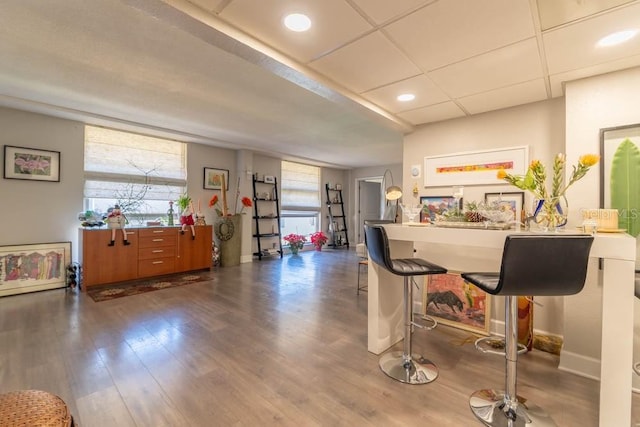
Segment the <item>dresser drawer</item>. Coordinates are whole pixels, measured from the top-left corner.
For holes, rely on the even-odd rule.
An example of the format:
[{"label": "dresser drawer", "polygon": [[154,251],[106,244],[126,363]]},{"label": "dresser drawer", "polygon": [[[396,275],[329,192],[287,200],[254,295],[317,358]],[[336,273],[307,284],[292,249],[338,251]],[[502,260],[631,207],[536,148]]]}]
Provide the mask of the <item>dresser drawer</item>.
[{"label": "dresser drawer", "polygon": [[141,235],[139,238],[139,248],[152,248],[159,247],[176,246],[177,242],[177,235],[165,235],[145,236]]},{"label": "dresser drawer", "polygon": [[161,258],[145,260],[140,260],[138,263],[138,277],[148,277],[173,273],[175,269],[175,258],[170,257],[168,258]]},{"label": "dresser drawer", "polygon": [[139,228],[139,235],[142,237],[167,236],[175,236],[178,232],[178,228],[162,227],[151,227],[147,228]]},{"label": "dresser drawer", "polygon": [[175,258],[176,254],[176,249],[175,244],[171,246],[165,246],[143,247],[139,248],[138,255],[139,260],[146,260],[160,258],[166,258],[168,257]]}]

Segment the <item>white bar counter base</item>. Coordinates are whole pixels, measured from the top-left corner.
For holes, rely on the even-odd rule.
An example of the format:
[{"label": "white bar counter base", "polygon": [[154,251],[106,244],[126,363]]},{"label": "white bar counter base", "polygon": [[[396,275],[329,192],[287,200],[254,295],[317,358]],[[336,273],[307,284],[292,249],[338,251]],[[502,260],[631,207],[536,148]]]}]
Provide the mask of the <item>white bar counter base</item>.
[{"label": "white bar counter base", "polygon": [[[599,422],[601,427],[616,426],[631,426],[632,375],[634,308],[634,277],[636,253],[636,240],[627,234],[597,234],[589,256],[603,259],[602,286],[602,327]],[[403,339],[402,311],[402,277],[391,274],[374,263],[370,263],[368,278],[368,351],[378,355]],[[442,228],[396,224],[384,224],[389,240],[391,256],[395,258],[412,257],[415,242],[490,249],[501,253],[507,235],[520,232],[513,230],[504,231]],[[431,260],[451,270],[470,271],[465,264],[466,258],[461,256],[444,263],[440,260]],[[498,271],[500,259],[496,259],[497,267],[492,271]],[[379,283],[386,284],[380,288]]]}]

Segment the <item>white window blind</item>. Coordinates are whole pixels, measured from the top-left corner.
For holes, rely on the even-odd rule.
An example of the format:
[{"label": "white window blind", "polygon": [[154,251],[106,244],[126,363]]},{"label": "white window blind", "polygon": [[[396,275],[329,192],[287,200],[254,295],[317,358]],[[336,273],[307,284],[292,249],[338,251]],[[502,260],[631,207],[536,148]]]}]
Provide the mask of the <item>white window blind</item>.
[{"label": "white window blind", "polygon": [[85,176],[84,197],[89,198],[109,199],[124,189],[133,194],[141,194],[142,189],[146,186],[144,200],[176,200],[186,187],[186,143],[91,126],[85,126],[85,158],[84,162]]},{"label": "white window blind", "polygon": [[282,209],[305,210],[317,210],[321,207],[320,186],[320,169],[319,167],[284,161],[282,161],[281,168],[281,187]]}]

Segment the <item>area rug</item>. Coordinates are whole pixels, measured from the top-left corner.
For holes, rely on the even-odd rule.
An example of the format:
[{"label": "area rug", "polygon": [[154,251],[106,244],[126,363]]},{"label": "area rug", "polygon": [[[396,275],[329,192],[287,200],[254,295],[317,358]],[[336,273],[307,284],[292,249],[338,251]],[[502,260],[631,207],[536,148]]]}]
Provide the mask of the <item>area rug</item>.
[{"label": "area rug", "polygon": [[94,287],[87,289],[87,294],[96,302],[100,302],[123,297],[170,288],[176,287],[213,279],[209,276],[194,274],[175,274],[177,275],[166,276],[136,281],[132,281],[104,286]]}]

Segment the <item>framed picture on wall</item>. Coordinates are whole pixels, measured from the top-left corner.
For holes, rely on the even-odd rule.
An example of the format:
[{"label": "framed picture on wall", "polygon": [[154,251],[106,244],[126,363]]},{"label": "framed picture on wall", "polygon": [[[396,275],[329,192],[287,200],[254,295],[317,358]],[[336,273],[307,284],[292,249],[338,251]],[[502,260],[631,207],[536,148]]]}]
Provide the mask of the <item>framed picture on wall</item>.
[{"label": "framed picture on wall", "polygon": [[204,173],[203,188],[211,190],[221,190],[223,181],[225,184],[225,189],[228,190],[229,188],[229,171],[225,169],[210,168],[206,167],[204,169]]},{"label": "framed picture on wall", "polygon": [[606,209],[618,209],[618,227],[637,238],[640,234],[640,177],[637,172],[640,168],[640,123],[630,125],[601,129],[600,134],[600,207]]},{"label": "framed picture on wall", "polygon": [[499,170],[504,170],[512,174],[525,174],[528,164],[528,146],[523,146],[490,150],[458,153],[426,157],[424,159],[424,187],[467,185],[478,185],[505,184],[496,177]]},{"label": "framed picture on wall", "polygon": [[61,152],[4,145],[4,179],[14,179],[40,181],[60,182],[60,153]]}]

